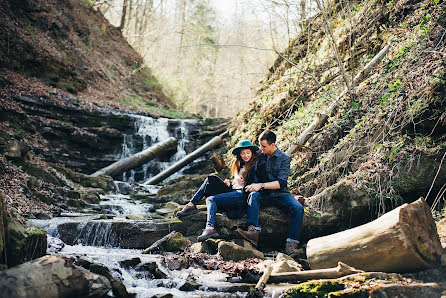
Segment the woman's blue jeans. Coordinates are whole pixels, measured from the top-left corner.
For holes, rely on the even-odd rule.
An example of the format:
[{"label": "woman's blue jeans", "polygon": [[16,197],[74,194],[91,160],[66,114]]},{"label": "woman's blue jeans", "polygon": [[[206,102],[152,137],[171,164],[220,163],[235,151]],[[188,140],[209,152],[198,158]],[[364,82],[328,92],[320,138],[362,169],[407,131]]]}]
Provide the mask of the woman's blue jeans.
[{"label": "woman's blue jeans", "polygon": [[299,240],[303,216],[304,210],[301,204],[290,194],[286,194],[275,196],[262,195],[258,192],[253,192],[249,194],[248,203],[248,209],[247,213],[248,219],[248,225],[252,225],[259,228],[259,212],[260,206],[264,207],[269,206],[274,206],[284,210],[291,213],[291,220],[289,228],[289,238],[295,240]]},{"label": "woman's blue jeans", "polygon": [[243,193],[240,191],[234,191],[226,193],[219,194],[212,196],[206,197],[207,213],[207,226],[215,226],[216,215],[217,211],[224,211],[232,209],[241,209],[245,205],[244,200]]},{"label": "woman's blue jeans", "polygon": [[[207,197],[206,199],[207,211],[207,226],[215,226],[215,220],[217,211],[223,210],[243,208],[244,204],[243,192],[239,191],[234,191]],[[206,179],[199,189],[195,194],[190,201],[192,203],[196,206],[204,196],[204,192],[207,180]]]}]

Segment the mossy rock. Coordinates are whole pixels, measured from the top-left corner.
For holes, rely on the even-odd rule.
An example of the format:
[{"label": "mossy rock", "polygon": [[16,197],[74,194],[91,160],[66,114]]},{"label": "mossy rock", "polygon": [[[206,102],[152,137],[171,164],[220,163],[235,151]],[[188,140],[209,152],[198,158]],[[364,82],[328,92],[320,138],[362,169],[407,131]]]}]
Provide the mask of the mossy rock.
[{"label": "mossy rock", "polygon": [[35,259],[45,255],[47,247],[47,236],[44,230],[29,223],[23,224],[18,220],[13,218],[8,218],[8,231],[9,237],[6,244],[7,262],[9,267],[15,266],[27,261]]},{"label": "mossy rock", "polygon": [[185,239],[181,233],[177,232],[175,233],[169,237],[164,244],[164,247],[165,251],[173,252],[176,251],[182,251],[187,247],[189,243],[188,243],[187,239]]},{"label": "mossy rock", "polygon": [[332,296],[332,293],[337,293],[345,288],[344,284],[336,280],[316,280],[314,281],[310,281],[299,284],[299,285],[284,292],[281,297],[289,298],[294,297],[305,298],[309,298],[320,297],[318,298],[326,297],[338,297],[338,295]]},{"label": "mossy rock", "polygon": [[81,200],[91,203],[99,203],[100,201],[100,195],[104,195],[106,193],[100,188],[92,188],[88,189],[83,189],[75,190],[79,195]]},{"label": "mossy rock", "polygon": [[64,183],[60,181],[60,180],[55,174],[50,171],[39,165],[33,164],[26,164],[24,168],[27,173],[32,176],[44,181],[45,182],[53,184],[59,186],[63,185]]}]

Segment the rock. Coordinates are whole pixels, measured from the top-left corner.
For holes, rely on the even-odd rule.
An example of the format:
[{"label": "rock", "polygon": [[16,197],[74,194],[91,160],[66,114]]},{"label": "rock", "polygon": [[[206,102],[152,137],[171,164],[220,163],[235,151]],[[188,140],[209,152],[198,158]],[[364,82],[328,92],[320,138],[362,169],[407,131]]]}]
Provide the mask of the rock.
[{"label": "rock", "polygon": [[110,281],[112,288],[113,293],[115,297],[124,298],[131,298],[136,296],[136,294],[132,294],[128,293],[124,285],[121,280],[113,276],[110,272],[108,268],[102,265],[93,263],[92,265],[91,263],[88,269],[92,272],[101,275],[105,277]]},{"label": "rock", "polygon": [[138,193],[130,196],[130,199],[135,200],[139,200],[143,202],[144,203],[160,203],[158,204],[164,203],[169,201],[169,199],[165,197],[160,197],[156,195],[144,193]]},{"label": "rock", "polygon": [[29,151],[29,150],[28,146],[24,142],[14,139],[10,138],[10,139],[6,141],[4,151],[3,150],[3,155],[10,158],[16,158],[21,159],[25,158]]},{"label": "rock", "polygon": [[169,215],[173,215],[173,211],[172,209],[164,208],[158,208],[160,209],[156,209],[155,212],[161,215],[165,216]]},{"label": "rock", "polygon": [[89,188],[85,189],[81,189],[75,190],[79,195],[81,200],[91,203],[99,203],[101,199],[100,200],[100,195],[101,195],[105,194],[103,190],[98,188]]},{"label": "rock", "polygon": [[132,214],[128,214],[130,215],[126,215],[126,219],[135,220],[145,220],[146,218],[144,216],[140,215]]},{"label": "rock", "polygon": [[65,182],[60,179],[53,173],[49,170],[48,170],[44,167],[36,164],[32,164],[26,163],[25,164],[23,168],[28,174],[37,178],[44,181],[45,182],[53,184],[58,186],[65,185]]},{"label": "rock", "polygon": [[85,269],[76,266],[67,258],[59,256],[49,255],[4,271],[0,272],[0,289],[2,289],[2,297],[81,297],[104,297],[111,288],[111,284],[105,277],[94,274]]},{"label": "rock", "polygon": [[129,267],[133,267],[141,263],[141,259],[138,257],[133,258],[128,260],[121,261],[120,264],[124,267],[128,268]]},{"label": "rock", "polygon": [[47,237],[46,232],[42,229],[33,225],[28,222],[22,223],[16,219],[8,218],[8,226],[9,240],[6,247],[7,263],[8,267],[12,267],[21,264],[21,263],[35,259],[45,255],[47,247]]},{"label": "rock", "polygon": [[150,262],[148,262],[140,265],[135,268],[136,270],[141,271],[147,271],[152,274],[154,278],[159,279],[163,279],[167,277],[168,277],[168,275],[165,271],[165,269],[159,268],[162,266],[160,266],[154,261]]},{"label": "rock", "polygon": [[189,266],[187,260],[184,256],[178,255],[170,255],[165,258],[164,261],[166,265],[169,270],[179,270],[185,268],[186,268]]},{"label": "rock", "polygon": [[190,244],[188,240],[184,238],[184,237],[181,233],[173,231],[167,235],[162,238],[158,240],[154,243],[148,248],[143,251],[143,254],[147,254],[155,252],[166,251],[181,251],[183,250]]},{"label": "rock", "polygon": [[178,232],[173,235],[172,236],[167,238],[165,243],[164,246],[165,251],[169,251],[171,252],[178,251],[182,251],[189,245],[189,241],[183,237],[184,236],[180,233]]},{"label": "rock", "polygon": [[115,191],[115,185],[112,177],[108,176],[102,175],[96,177],[92,177],[88,175],[82,173],[76,172],[70,169],[54,164],[49,164],[54,168],[61,172],[65,177],[78,184],[85,187],[90,188],[99,188],[106,192]]},{"label": "rock", "polygon": [[232,242],[220,241],[218,244],[218,254],[225,260],[241,261],[250,258],[255,258],[264,259],[263,253],[257,250],[249,248],[242,247]]},{"label": "rock", "polygon": [[117,188],[119,193],[125,195],[132,195],[136,193],[135,189],[133,188],[131,184],[126,182],[120,181],[115,181],[115,184]]},{"label": "rock", "polygon": [[298,263],[292,258],[282,253],[279,253],[276,258],[276,262],[272,265],[273,267],[272,273],[292,272],[299,271],[303,271],[302,266]]},{"label": "rock", "polygon": [[170,202],[165,203],[163,207],[165,208],[174,210],[180,206],[181,205],[175,202],[170,201]]},{"label": "rock", "polygon": [[199,289],[200,286],[201,285],[194,281],[186,281],[179,289],[180,291],[184,291],[188,292],[189,291],[193,291]]}]

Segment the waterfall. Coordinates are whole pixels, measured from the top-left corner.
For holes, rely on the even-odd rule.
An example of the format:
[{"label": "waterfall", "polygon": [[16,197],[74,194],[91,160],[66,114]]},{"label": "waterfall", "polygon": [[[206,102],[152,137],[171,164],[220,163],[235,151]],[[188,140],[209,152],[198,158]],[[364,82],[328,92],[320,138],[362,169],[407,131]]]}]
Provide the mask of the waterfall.
[{"label": "waterfall", "polygon": [[[166,151],[159,157],[143,165],[131,170],[125,172],[122,176],[122,180],[128,182],[143,182],[157,174],[185,156],[197,147],[191,131],[196,132],[199,122],[196,120],[183,120],[162,118],[156,119],[149,117],[132,115],[135,119],[134,125],[135,129],[133,135],[124,135],[121,155],[116,159],[120,159],[132,155],[149,147],[170,137],[175,137],[178,141],[177,147]],[[172,179],[181,175],[181,171],[169,178]]]}]

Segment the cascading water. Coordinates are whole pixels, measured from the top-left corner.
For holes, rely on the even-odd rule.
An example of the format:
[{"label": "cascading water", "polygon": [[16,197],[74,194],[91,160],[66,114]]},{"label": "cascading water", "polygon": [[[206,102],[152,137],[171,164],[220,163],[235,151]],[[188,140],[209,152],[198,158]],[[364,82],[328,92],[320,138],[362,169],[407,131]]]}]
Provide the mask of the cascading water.
[{"label": "cascading water", "polygon": [[[176,149],[168,150],[159,157],[141,166],[123,173],[122,180],[129,182],[143,182],[152,177],[183,157],[197,147],[196,141],[192,137],[197,134],[197,120],[183,120],[162,118],[156,119],[150,117],[140,116],[132,116],[136,118],[135,123],[135,130],[133,135],[125,135],[123,142],[121,155],[116,159],[120,159],[129,156],[145,149],[157,143],[165,140],[170,137],[174,137],[179,141]],[[168,181],[181,175],[184,169],[168,178]],[[195,161],[199,163],[200,159]]]},{"label": "cascading water", "polygon": [[[227,297],[233,295],[224,292],[230,286],[226,281],[227,275],[220,272],[193,268],[169,270],[166,265],[161,264],[165,257],[158,255],[144,255],[141,250],[150,246],[153,241],[162,237],[173,230],[180,231],[187,235],[188,227],[184,227],[180,222],[163,219],[156,219],[154,211],[156,203],[151,203],[151,198],[156,195],[156,186],[147,186],[118,182],[117,190],[126,185],[134,192],[136,187],[140,193],[148,197],[144,202],[129,195],[119,194],[102,195],[100,203],[89,206],[90,214],[67,213],[60,217],[47,220],[33,220],[33,222],[46,230],[48,235],[48,252],[74,258],[86,258],[90,261],[107,267],[114,276],[122,281],[128,292],[135,293],[137,298],[168,295],[170,297],[200,297],[204,296]],[[197,120],[154,119],[149,117],[132,116],[136,118],[134,135],[125,135],[123,142],[121,155],[116,160],[138,152],[169,137],[175,137],[178,141],[177,148],[169,150],[157,159],[123,174],[122,180],[129,182],[142,182],[155,175],[196,148],[198,144],[192,139],[199,134]],[[145,269],[145,264],[157,262],[160,271],[164,271],[163,275],[154,279]],[[198,282],[203,286],[190,292],[182,291],[182,286],[189,280]],[[135,267],[129,268],[122,263],[137,257],[141,263]],[[242,292],[233,294],[238,297],[246,296]],[[174,174],[170,179],[177,177],[183,172]]]}]

